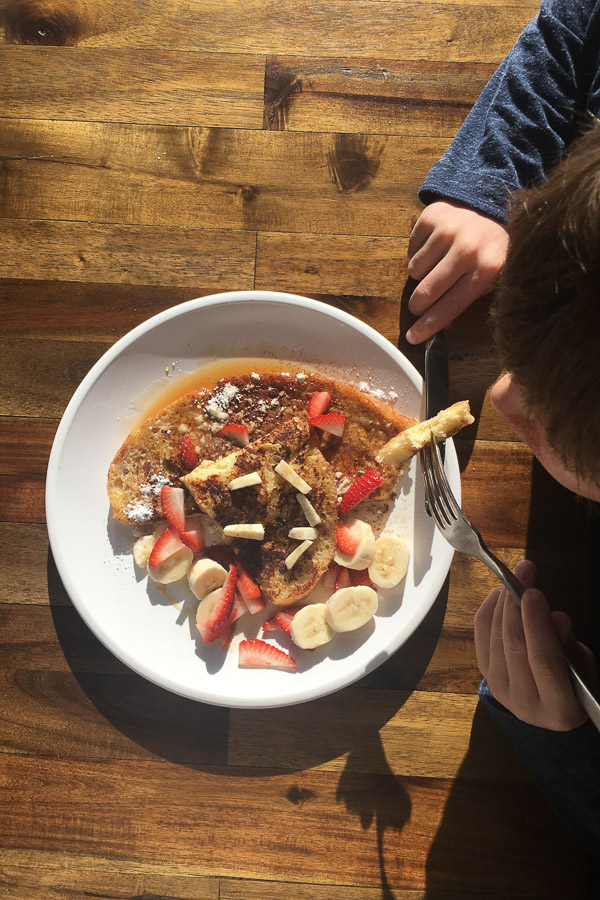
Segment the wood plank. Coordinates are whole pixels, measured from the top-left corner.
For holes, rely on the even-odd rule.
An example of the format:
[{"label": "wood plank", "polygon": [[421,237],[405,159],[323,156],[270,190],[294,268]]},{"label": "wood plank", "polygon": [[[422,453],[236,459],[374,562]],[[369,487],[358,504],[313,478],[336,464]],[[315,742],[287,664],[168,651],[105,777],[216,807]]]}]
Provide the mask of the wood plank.
[{"label": "wood plank", "polygon": [[36,475],[45,474],[50,451],[57,426],[56,420],[39,418],[33,419],[10,416],[1,416],[0,421],[0,475]]},{"label": "wood plank", "polygon": [[273,131],[331,131],[387,134],[424,135],[453,138],[495,69],[495,65],[476,63],[441,63],[395,59],[325,58],[292,56],[286,57],[269,56],[266,67],[263,128]]},{"label": "wood plank", "polygon": [[6,523],[0,522],[0,540],[6,549],[2,559],[2,577],[3,581],[2,604],[47,604],[49,600],[49,592],[55,603],[62,597],[62,603],[70,604],[59,580],[49,552],[47,532],[43,525]]},{"label": "wood plank", "polygon": [[20,339],[1,338],[0,350],[5,360],[10,360],[11,364],[5,367],[3,379],[3,394],[0,398],[0,415],[24,417],[59,418],[77,387],[90,369],[109,347],[110,343],[96,342],[46,341],[42,342]]},{"label": "wood plank", "polygon": [[257,55],[195,52],[184,53],[154,50],[136,51],[129,48],[79,48],[66,52],[56,47],[6,46],[0,48],[0,69],[3,73],[3,91],[0,97],[0,116],[7,118],[90,121],[218,126],[229,126],[246,129],[259,127],[262,120],[265,58]]},{"label": "wood plank", "polygon": [[487,714],[479,716],[475,728],[486,730],[486,736],[474,743],[471,738],[474,716],[478,701],[476,691],[468,695],[415,691],[411,693],[397,690],[384,691],[351,687],[324,698],[297,706],[271,710],[266,715],[260,710],[231,710],[228,765],[374,773],[433,778],[469,778],[485,781],[497,779],[501,770],[503,781],[528,781],[529,776],[516,759],[505,741],[501,740]]},{"label": "wood plank", "polygon": [[[19,219],[56,219],[163,226],[176,226],[251,230],[386,235],[407,235],[417,207],[416,189],[449,142],[432,138],[255,131],[220,128],[58,122],[41,120],[6,120],[0,135],[0,156],[4,156],[0,210],[3,217]],[[70,267],[59,276],[65,280],[84,280],[96,261],[81,248],[68,248]],[[14,239],[11,231],[1,237],[7,249],[0,273],[4,277],[32,276],[10,269]],[[207,236],[202,241],[204,251],[212,246],[221,260],[227,245],[225,235]],[[177,232],[167,249],[176,241],[180,256],[184,254],[191,236]],[[124,270],[127,257],[122,234],[119,248],[120,270]],[[35,261],[41,264],[50,256],[43,245]],[[189,281],[190,264],[184,256],[183,270]],[[110,247],[108,262],[115,263]],[[197,283],[199,271],[191,268]],[[191,260],[198,259],[198,246]]]},{"label": "wood plank", "polygon": [[0,804],[0,845],[6,852],[55,851],[141,864],[164,865],[181,873],[307,883],[410,889],[459,889],[527,897],[540,893],[563,898],[582,886],[588,865],[532,785],[520,784],[512,786],[465,780],[453,785],[449,781],[353,773],[305,772],[184,766],[158,761],[97,761],[91,768],[86,760],[36,759],[12,755],[4,757],[4,776]]},{"label": "wood plank", "polygon": [[45,523],[45,475],[17,476],[10,476],[0,475],[0,522],[33,523]]},{"label": "wood plank", "polygon": [[0,885],[12,900],[86,900],[91,896],[114,900],[131,900],[135,898],[162,898],[175,897],[179,900],[220,900],[219,879],[206,877],[167,875],[163,874],[155,875],[144,872],[132,873],[76,868],[65,857],[61,857],[63,864],[47,870],[45,863],[31,866],[15,865],[4,865],[0,877]]},{"label": "wood plank", "polygon": [[[210,294],[214,284],[210,274],[206,283],[180,287],[171,285],[114,283],[18,280],[8,279],[0,282],[0,300],[6,332],[16,338],[113,342],[145,320],[167,309],[192,299]],[[163,270],[155,274],[157,282]],[[251,284],[251,278],[245,278],[246,285]],[[141,244],[140,253],[145,249]]]},{"label": "wood plank", "polygon": [[110,674],[78,673],[20,669],[0,672],[0,708],[4,723],[2,753],[21,754],[37,757],[55,757],[94,760],[121,759],[139,760],[161,758],[196,765],[225,765],[229,714],[228,709],[195,702],[171,693],[134,674]]},{"label": "wood plank", "polygon": [[421,59],[426,46],[428,58],[497,62],[504,56],[523,27],[538,9],[533,0],[513,0],[510,6],[504,6],[497,0],[461,3],[451,0],[428,2],[388,2],[384,0],[332,0],[327,5],[301,0],[292,0],[283,7],[272,0],[258,0],[247,8],[236,3],[213,0],[173,0],[165,7],[156,0],[140,0],[134,7],[111,0],[97,9],[78,0],[69,5],[71,16],[46,16],[46,21],[30,20],[20,4],[16,4],[5,28],[6,39],[22,43],[79,44],[90,47],[198,50],[213,52],[350,56]]},{"label": "wood plank", "polygon": [[[255,235],[240,232],[174,228],[92,224],[87,222],[28,221],[4,219],[0,233],[0,278],[40,279],[108,284],[195,286],[204,285],[206,293],[235,289],[249,289],[253,287],[255,245]],[[25,173],[24,191],[29,194],[35,183],[34,173]]]}]

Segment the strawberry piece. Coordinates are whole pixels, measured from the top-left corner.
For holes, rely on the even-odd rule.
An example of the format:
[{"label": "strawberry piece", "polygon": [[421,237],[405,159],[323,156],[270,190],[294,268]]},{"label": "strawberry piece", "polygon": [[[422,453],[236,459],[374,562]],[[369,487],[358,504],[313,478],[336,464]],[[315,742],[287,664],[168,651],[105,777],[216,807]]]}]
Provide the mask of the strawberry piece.
[{"label": "strawberry piece", "polygon": [[340,570],[337,576],[334,589],[334,592],[351,586],[351,580],[350,571],[344,567],[340,567]]},{"label": "strawberry piece", "polygon": [[204,531],[202,527],[196,529],[180,533],[179,537],[183,544],[193,550],[194,553],[201,552],[204,548]]},{"label": "strawberry piece", "polygon": [[235,600],[237,571],[234,565],[230,566],[228,574],[222,588],[221,593],[210,615],[203,624],[206,631],[215,638],[221,635],[229,623]]},{"label": "strawberry piece", "polygon": [[178,533],[185,532],[184,492],[183,488],[166,485],[161,488],[161,502],[162,510],[169,525],[172,529]]},{"label": "strawberry piece", "polygon": [[342,567],[337,564],[332,562],[323,577],[323,586],[328,589],[333,591],[335,588],[335,584],[340,571]]},{"label": "strawberry piece", "polygon": [[368,569],[361,570],[350,570],[350,580],[352,586],[366,586],[371,588],[376,591],[377,589],[373,582],[371,580],[368,574]]},{"label": "strawberry piece", "polygon": [[188,470],[194,469],[198,463],[198,457],[193,443],[189,434],[185,434],[180,438],[179,445],[179,454],[182,465]]},{"label": "strawberry piece", "polygon": [[295,614],[299,611],[299,607],[290,607],[284,610],[276,611],[275,618],[281,628],[285,633],[290,634],[290,626]]},{"label": "strawberry piece", "polygon": [[280,631],[281,627],[275,615],[269,619],[262,623],[262,628],[263,632],[267,632]]},{"label": "strawberry piece", "polygon": [[341,552],[350,557],[354,556],[359,546],[360,542],[359,538],[351,532],[351,530],[343,522],[339,521],[337,524],[336,537],[336,543]]},{"label": "strawberry piece", "polygon": [[309,419],[309,424],[321,430],[332,434],[338,437],[342,436],[344,429],[346,417],[338,413],[328,413],[323,415],[319,415]]},{"label": "strawberry piece", "polygon": [[242,447],[246,446],[249,442],[249,434],[247,426],[240,424],[232,424],[221,427],[217,432],[220,436],[225,438]]},{"label": "strawberry piece", "polygon": [[246,606],[237,590],[236,591],[232,610],[228,621],[222,633],[223,639],[221,645],[223,649],[227,649],[230,645],[235,632],[235,621],[247,612]]},{"label": "strawberry piece", "polygon": [[185,546],[178,536],[177,532],[169,528],[167,528],[158,539],[151,552],[148,562],[149,567],[152,569],[172,556]]},{"label": "strawberry piece", "polygon": [[382,480],[378,472],[374,469],[370,469],[365,472],[354,481],[343,496],[339,509],[340,515],[343,515],[372,493],[377,488],[381,485]]},{"label": "strawberry piece", "polygon": [[238,589],[247,607],[249,612],[253,614],[259,612],[265,608],[265,603],[259,586],[238,561],[236,565],[238,572]]},{"label": "strawberry piece", "polygon": [[297,664],[291,655],[259,639],[249,639],[241,642],[239,646],[239,654],[238,665],[242,668],[276,668],[293,670],[297,670]]},{"label": "strawberry piece", "polygon": [[331,395],[326,391],[322,391],[313,393],[309,401],[308,408],[308,415],[309,419],[323,415],[329,407],[331,400]]}]

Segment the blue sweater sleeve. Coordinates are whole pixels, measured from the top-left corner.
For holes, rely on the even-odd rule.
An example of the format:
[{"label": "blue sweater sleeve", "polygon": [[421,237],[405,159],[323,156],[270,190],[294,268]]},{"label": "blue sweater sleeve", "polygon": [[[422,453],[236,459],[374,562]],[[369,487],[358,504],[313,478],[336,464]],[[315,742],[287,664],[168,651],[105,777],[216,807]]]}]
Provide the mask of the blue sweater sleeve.
[{"label": "blue sweater sleeve", "polygon": [[494,698],[485,679],[478,688],[480,697],[501,730],[511,742],[520,759],[532,773],[542,792],[558,813],[565,825],[584,848],[594,855],[600,857],[600,734],[589,720],[581,726],[568,732],[555,732],[531,726],[519,720]]},{"label": "blue sweater sleeve", "polygon": [[559,162],[585,116],[591,83],[598,70],[598,0],[544,0],[537,16],[525,29],[478,99],[453,142],[440,161],[433,166],[419,192],[420,199],[427,204],[440,197],[453,199],[503,222],[510,192],[542,181],[548,170]]}]

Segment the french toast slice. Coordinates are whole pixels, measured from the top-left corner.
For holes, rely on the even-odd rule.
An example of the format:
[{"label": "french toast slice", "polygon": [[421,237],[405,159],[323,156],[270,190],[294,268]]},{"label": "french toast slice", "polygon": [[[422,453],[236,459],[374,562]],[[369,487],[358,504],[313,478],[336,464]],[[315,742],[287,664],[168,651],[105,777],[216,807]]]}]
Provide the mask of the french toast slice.
[{"label": "french toast slice", "polygon": [[[307,418],[296,417],[279,425],[268,434],[218,460],[204,462],[181,479],[201,511],[212,518],[220,528],[242,524],[264,527],[263,538],[233,538],[231,543],[235,555],[260,586],[264,598],[279,607],[292,606],[311,592],[332,561],[336,544],[337,508],[337,492],[331,466],[312,441]],[[308,525],[297,497],[298,488],[275,470],[283,459],[309,488],[306,495],[321,521],[315,527],[315,537],[305,551],[291,567],[286,562],[300,542],[288,536],[291,529]],[[259,473],[261,481],[233,489],[230,483],[252,473]]]},{"label": "french toast slice", "polygon": [[310,398],[314,392],[328,392],[331,397],[330,410],[346,417],[342,437],[319,431],[319,449],[331,466],[339,495],[365,470],[375,468],[383,481],[371,499],[386,499],[394,489],[399,473],[398,465],[376,461],[377,452],[393,437],[416,421],[389,407],[380,399],[356,387],[317,374],[291,375],[284,373],[250,373],[221,380],[211,390],[201,389],[190,392],[157,412],[133,430],[115,456],[108,472],[108,492],[114,518],[128,524],[149,523],[163,518],[160,502],[160,490],[164,484],[178,484],[189,469],[182,466],[179,450],[182,435],[188,435],[200,460],[217,460],[232,452],[232,442],[219,432],[226,424],[247,426],[250,441],[264,437],[282,422],[300,416],[306,417]]}]

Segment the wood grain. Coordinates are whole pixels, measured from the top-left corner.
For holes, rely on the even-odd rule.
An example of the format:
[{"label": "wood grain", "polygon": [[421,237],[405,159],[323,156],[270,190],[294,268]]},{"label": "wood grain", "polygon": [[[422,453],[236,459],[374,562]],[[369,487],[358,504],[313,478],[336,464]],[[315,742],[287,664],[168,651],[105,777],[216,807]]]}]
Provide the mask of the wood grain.
[{"label": "wood grain", "polygon": [[[12,219],[4,219],[0,236],[0,277],[9,279],[20,278],[111,284],[120,283],[139,285],[160,283],[164,285],[211,285],[209,292],[217,292],[235,286],[240,289],[250,289],[253,285],[255,238],[253,234],[197,229],[174,229],[158,226],[150,228],[140,226]],[[75,180],[75,191],[79,192],[83,186]],[[35,255],[27,248],[36,247]]]},{"label": "wood grain", "polygon": [[411,61],[391,59],[329,58],[295,57],[268,57],[266,63],[265,96],[263,127],[268,130],[323,131],[337,130],[347,132],[453,137],[495,68],[489,64]]},{"label": "wood grain", "polygon": [[426,45],[428,58],[436,60],[499,62],[538,7],[534,0],[522,0],[509,6],[498,0],[481,4],[480,0],[429,2],[388,2],[384,0],[356,0],[351,5],[343,0],[331,0],[326,7],[303,0],[294,0],[283,7],[272,0],[258,0],[249,7],[213,0],[175,0],[166,7],[155,0],[140,0],[134,8],[111,0],[98,9],[91,3],[77,2],[71,19],[47,16],[49,34],[38,27],[22,13],[25,2],[12,3],[13,8],[5,35],[8,40],[26,43],[76,43],[86,47],[193,50],[234,53],[371,57],[421,59]]},{"label": "wood grain", "polygon": [[[414,137],[295,133],[148,125],[124,125],[7,119],[0,135],[0,202],[6,218],[82,220],[103,223],[276,231],[385,235],[407,235],[417,208],[415,192],[432,163],[445,150],[445,141]],[[87,268],[85,251],[71,260],[80,274]],[[17,277],[4,264],[0,276]],[[6,254],[10,265],[11,243]]]},{"label": "wood grain", "polygon": [[[90,768],[85,761],[37,758],[5,756],[6,783],[0,807],[0,845],[4,850],[80,852],[121,861],[137,859],[206,876],[217,870],[226,876],[259,879],[268,870],[270,879],[293,882],[374,886],[384,882],[402,889],[418,889],[424,882],[474,890],[532,893],[543,876],[547,896],[562,897],[582,880],[583,861],[531,787],[504,785],[502,792],[484,782],[464,780],[452,790],[450,781],[376,774],[307,772],[229,767],[209,769],[199,793],[196,770],[159,761],[98,761]],[[462,842],[444,842],[448,816],[461,822]],[[512,863],[501,871],[492,864],[500,840]],[[343,846],[343,870],[332,861]],[[68,804],[62,802],[66,780],[69,784]],[[250,816],[240,816],[240,810],[250,810]],[[46,815],[36,814],[41,805]]]},{"label": "wood grain", "polygon": [[132,52],[130,48],[79,48],[68,53],[52,47],[4,47],[0,48],[0,66],[4,79],[4,89],[0,99],[0,116],[7,118],[195,125],[258,128],[262,119],[265,59],[259,55],[161,51]]}]

